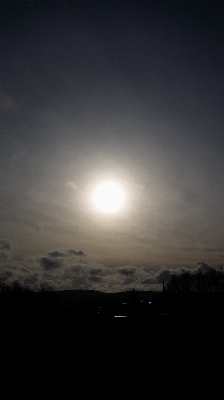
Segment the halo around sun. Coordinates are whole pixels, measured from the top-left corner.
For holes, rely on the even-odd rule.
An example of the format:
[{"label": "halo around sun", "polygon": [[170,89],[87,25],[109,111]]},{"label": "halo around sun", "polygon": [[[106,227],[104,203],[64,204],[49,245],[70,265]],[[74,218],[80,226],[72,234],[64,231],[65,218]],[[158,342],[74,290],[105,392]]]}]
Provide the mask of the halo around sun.
[{"label": "halo around sun", "polygon": [[106,213],[112,213],[118,211],[122,206],[124,202],[124,193],[120,186],[117,184],[113,182],[104,182],[99,185],[96,188],[93,194],[93,201],[95,205],[98,209],[99,210]]}]

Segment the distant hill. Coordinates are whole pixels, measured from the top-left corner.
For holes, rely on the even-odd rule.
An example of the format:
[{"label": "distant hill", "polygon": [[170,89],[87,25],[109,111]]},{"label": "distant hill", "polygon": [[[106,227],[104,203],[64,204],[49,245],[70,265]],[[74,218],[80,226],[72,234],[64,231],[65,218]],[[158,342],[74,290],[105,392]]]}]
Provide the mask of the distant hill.
[{"label": "distant hill", "polygon": [[161,297],[162,292],[146,291],[130,291],[111,293],[106,293],[98,291],[90,290],[85,290],[79,289],[81,290],[70,290],[56,291],[54,292],[59,300],[60,304],[75,304],[82,301],[105,302],[119,302],[124,303],[122,302],[145,301],[153,301],[156,299],[162,298]]}]

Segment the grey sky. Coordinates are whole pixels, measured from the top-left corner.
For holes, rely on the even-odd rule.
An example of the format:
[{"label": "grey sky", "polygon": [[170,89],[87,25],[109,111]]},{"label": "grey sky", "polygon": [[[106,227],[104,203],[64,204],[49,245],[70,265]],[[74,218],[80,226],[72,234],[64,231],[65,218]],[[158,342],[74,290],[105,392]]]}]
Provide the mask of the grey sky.
[{"label": "grey sky", "polygon": [[[81,4],[69,2],[9,2],[2,4],[0,104],[1,108],[0,168],[1,180],[0,203],[1,271],[5,279],[19,278],[35,283],[45,279],[61,288],[98,288],[115,291],[134,286],[141,287],[143,281],[158,283],[157,274],[179,268],[195,269],[199,261],[217,267],[222,264],[224,227],[223,223],[224,169],[224,116],[223,112],[224,80],[224,30],[223,26],[224,8],[222,2],[85,2]],[[106,180],[113,180],[121,185],[125,193],[125,206],[118,212],[107,216],[94,208],[91,195],[97,184]],[[68,248],[85,253],[70,254]]]}]

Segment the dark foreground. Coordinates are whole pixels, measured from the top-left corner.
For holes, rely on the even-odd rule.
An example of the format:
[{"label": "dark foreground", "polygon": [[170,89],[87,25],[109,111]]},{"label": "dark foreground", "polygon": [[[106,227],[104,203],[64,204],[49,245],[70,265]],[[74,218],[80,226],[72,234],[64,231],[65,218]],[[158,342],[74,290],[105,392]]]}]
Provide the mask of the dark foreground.
[{"label": "dark foreground", "polygon": [[198,307],[194,313],[188,312],[182,312],[183,308],[173,313],[160,312],[161,308],[155,308],[155,312],[140,314],[133,314],[126,317],[115,318],[113,313],[103,315],[89,312],[83,317],[70,311],[67,316],[64,308],[59,309],[55,308],[54,312],[41,313],[46,309],[45,304],[38,318],[34,313],[19,314],[16,310],[16,303],[13,299],[13,306],[10,312],[3,314],[1,330],[1,374],[2,382],[10,377],[11,381],[19,377],[20,383],[32,381],[41,382],[45,379],[49,383],[54,382],[54,385],[62,381],[71,382],[75,385],[82,384],[83,389],[88,388],[88,382],[94,382],[99,387],[104,380],[114,385],[119,380],[128,385],[136,383],[154,385],[169,380],[171,382],[182,379],[189,383],[196,379],[204,384],[210,381],[222,382],[224,366],[224,351],[223,340],[224,334],[222,306],[211,309],[208,314],[205,308]]},{"label": "dark foreground", "polygon": [[201,321],[201,326],[189,325],[189,322],[175,320],[170,316],[153,316],[151,317],[116,318],[109,321],[88,322],[75,326],[52,327],[35,334],[29,338],[29,330],[23,333],[23,338],[17,336],[19,329],[14,331],[6,348],[2,350],[2,363],[5,374],[35,374],[53,376],[57,375],[76,378],[84,376],[97,379],[123,377],[142,378],[151,379],[158,374],[173,376],[183,375],[188,376],[219,373],[223,368],[223,327],[216,321]]}]

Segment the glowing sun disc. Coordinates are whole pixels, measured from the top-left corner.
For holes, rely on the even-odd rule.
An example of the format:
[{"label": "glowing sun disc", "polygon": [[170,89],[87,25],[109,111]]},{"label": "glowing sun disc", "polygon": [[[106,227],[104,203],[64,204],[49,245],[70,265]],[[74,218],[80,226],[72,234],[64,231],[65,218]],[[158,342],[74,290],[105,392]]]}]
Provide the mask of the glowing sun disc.
[{"label": "glowing sun disc", "polygon": [[96,188],[94,192],[93,199],[94,203],[96,206],[100,211],[109,213],[114,212],[120,209],[123,204],[124,200],[124,195],[123,191],[120,187],[120,186],[113,182],[106,182],[102,183]]}]

